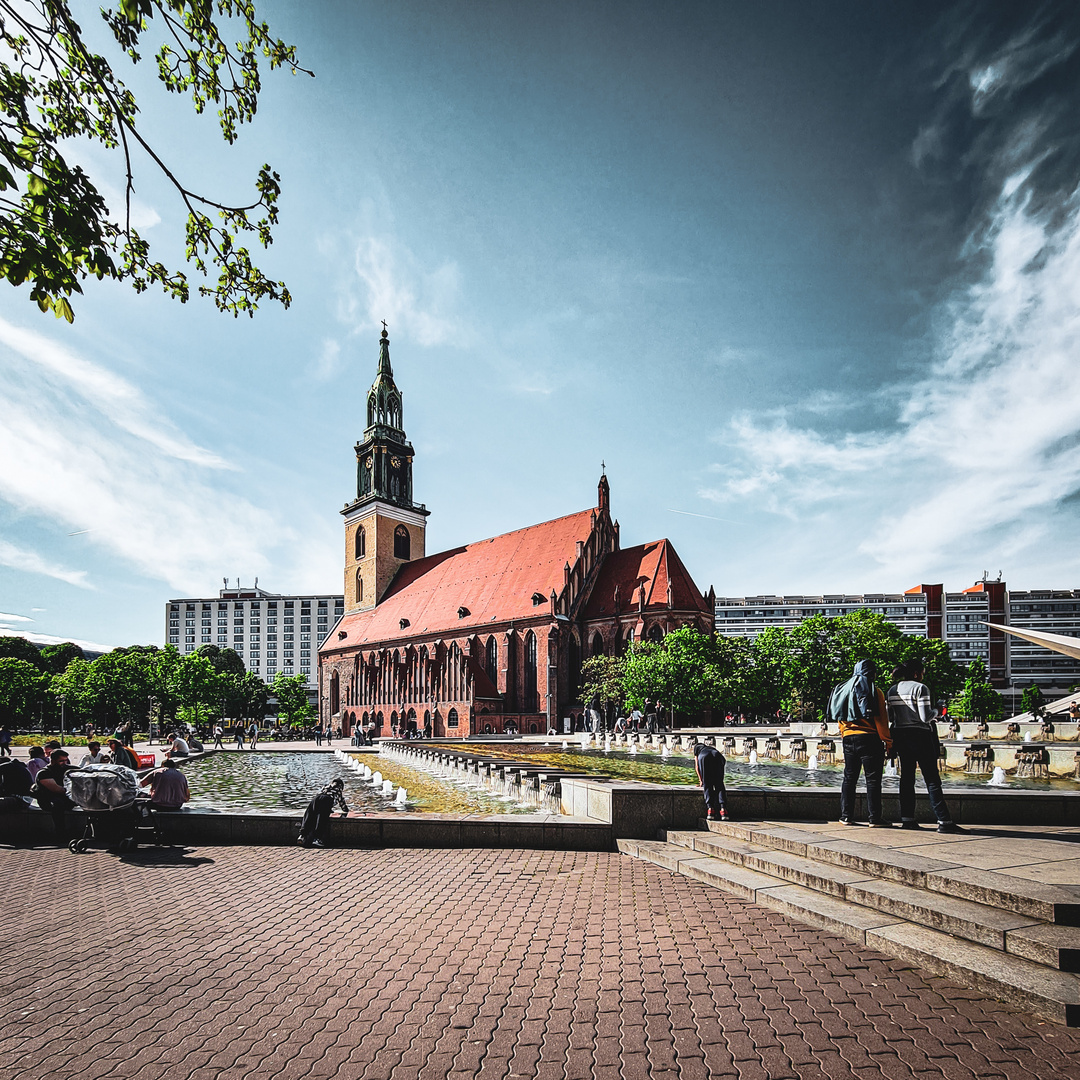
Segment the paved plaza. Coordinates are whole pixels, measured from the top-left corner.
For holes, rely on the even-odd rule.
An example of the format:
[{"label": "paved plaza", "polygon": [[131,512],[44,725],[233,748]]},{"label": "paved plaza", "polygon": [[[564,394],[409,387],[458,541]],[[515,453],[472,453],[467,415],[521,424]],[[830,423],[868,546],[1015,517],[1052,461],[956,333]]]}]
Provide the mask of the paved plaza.
[{"label": "paved plaza", "polygon": [[1074,1078],[1080,1075],[1080,1033],[1041,1022],[981,995],[666,870],[616,854],[509,850],[325,850],[231,847],[144,850],[122,857],[96,851],[79,857],[58,849],[4,850],[7,945],[1,958],[4,1024],[0,1066],[7,1073],[82,1080],[208,1080],[222,1078],[598,1077],[889,1078]]}]

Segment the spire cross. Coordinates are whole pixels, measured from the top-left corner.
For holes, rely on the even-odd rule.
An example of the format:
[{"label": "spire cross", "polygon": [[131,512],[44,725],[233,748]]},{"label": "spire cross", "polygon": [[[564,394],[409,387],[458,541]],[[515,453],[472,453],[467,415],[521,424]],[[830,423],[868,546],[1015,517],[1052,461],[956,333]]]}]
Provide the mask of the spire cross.
[{"label": "spire cross", "polygon": [[387,330],[387,324],[386,320],[381,320],[384,334],[386,334]]},{"label": "spire cross", "polygon": [[602,460],[601,464],[602,472],[606,472],[606,463]]}]

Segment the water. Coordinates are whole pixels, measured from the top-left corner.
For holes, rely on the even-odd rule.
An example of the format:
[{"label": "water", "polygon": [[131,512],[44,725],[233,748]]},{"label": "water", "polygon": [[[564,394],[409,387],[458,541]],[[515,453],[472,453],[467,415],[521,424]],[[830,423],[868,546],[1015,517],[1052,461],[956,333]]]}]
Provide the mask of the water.
[{"label": "water", "polygon": [[266,752],[244,753],[224,751],[182,764],[193,797],[187,807],[195,811],[255,814],[295,814],[304,810],[310,801],[330,781],[340,777],[344,782],[344,797],[352,813],[449,813],[482,814],[520,812],[516,807],[507,808],[499,799],[481,792],[464,791],[395,762],[380,761],[381,772],[372,774],[371,767],[346,764],[332,752]]},{"label": "water", "polygon": [[[546,765],[568,771],[604,776],[617,780],[635,780],[661,784],[698,785],[692,756],[677,749],[665,758],[659,753],[632,754],[614,749],[590,750],[572,749],[564,753],[549,747],[526,743],[499,743],[496,752],[502,758]],[[814,754],[806,764],[765,761],[752,765],[744,759],[728,756],[725,777],[727,786],[840,788],[843,771],[842,759],[835,765],[819,763]],[[1008,777],[1007,784],[1014,789],[1072,792],[1080,790],[1075,780],[1022,778]],[[986,775],[972,775],[949,771],[941,776],[945,791],[986,786]],[[454,748],[463,752],[483,755],[492,753],[493,745],[469,741]],[[885,777],[882,790],[893,793],[899,790],[899,777]],[[926,790],[920,773],[915,784],[918,790]]]}]

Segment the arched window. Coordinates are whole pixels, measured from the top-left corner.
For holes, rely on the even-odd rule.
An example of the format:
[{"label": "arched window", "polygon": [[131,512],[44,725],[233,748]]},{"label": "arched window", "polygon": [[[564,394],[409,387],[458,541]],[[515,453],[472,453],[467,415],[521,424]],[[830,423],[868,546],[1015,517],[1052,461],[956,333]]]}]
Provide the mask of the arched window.
[{"label": "arched window", "polygon": [[593,657],[604,655],[604,644],[602,636],[598,631],[593,636],[591,648]]},{"label": "arched window", "polygon": [[330,684],[330,714],[334,715],[338,713],[340,708],[340,686],[338,673],[336,671],[331,675]]},{"label": "arched window", "polygon": [[663,632],[659,624],[654,624],[650,629],[648,633],[648,640],[655,642],[660,642],[663,638]]},{"label": "arched window", "polygon": [[459,721],[458,713],[455,708],[451,708],[448,713],[447,718],[447,728],[457,728]]},{"label": "arched window", "polygon": [[498,687],[498,648],[496,638],[492,636],[487,640],[486,651],[486,660],[485,667],[486,673],[494,686]]},{"label": "arched window", "polygon": [[410,536],[408,531],[404,525],[398,525],[395,530],[394,535],[394,557],[399,559],[410,560]]},{"label": "arched window", "polygon": [[537,643],[535,634],[531,631],[525,636],[524,649],[524,699],[523,706],[525,711],[538,711],[537,688]]},{"label": "arched window", "polygon": [[357,605],[363,601],[363,581],[360,568],[356,573],[356,586],[355,591],[356,601]]},{"label": "arched window", "polygon": [[572,697],[576,695],[580,683],[581,667],[581,653],[579,644],[575,636],[571,636],[568,649],[569,679],[569,686]]},{"label": "arched window", "polygon": [[359,526],[356,531],[355,536],[355,550],[354,557],[358,560],[365,556],[366,548],[366,536],[364,526]]}]

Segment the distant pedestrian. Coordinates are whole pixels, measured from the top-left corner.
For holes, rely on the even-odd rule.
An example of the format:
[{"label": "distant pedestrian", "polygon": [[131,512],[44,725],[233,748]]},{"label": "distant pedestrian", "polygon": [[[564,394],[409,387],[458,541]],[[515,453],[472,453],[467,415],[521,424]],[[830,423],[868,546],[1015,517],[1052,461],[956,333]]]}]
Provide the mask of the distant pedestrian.
[{"label": "distant pedestrian", "polygon": [[874,682],[876,667],[871,660],[858,661],[850,679],[834,688],[828,707],[828,719],[839,724],[845,765],[841,791],[841,824],[854,825],[856,789],[860,773],[865,771],[869,827],[889,827],[882,817],[882,777],[886,754],[891,746],[885,698]]},{"label": "distant pedestrian", "polygon": [[223,741],[224,729],[222,723],[217,723],[214,727],[214,749],[223,749]]},{"label": "distant pedestrian", "polygon": [[724,782],[726,759],[716,747],[703,742],[696,742],[693,748],[696,772],[703,789],[707,820],[728,820],[729,816],[726,807],[726,790]]},{"label": "distant pedestrian", "polygon": [[249,728],[248,732],[250,743],[250,749],[253,750],[256,748],[259,732],[258,722],[253,720]]},{"label": "distant pedestrian", "polygon": [[894,749],[900,760],[899,802],[901,827],[905,829],[918,829],[915,814],[915,768],[921,770],[932,808],[938,821],[938,832],[951,833],[962,831],[953,821],[944,798],[938,764],[939,741],[935,717],[928,688],[923,681],[923,665],[916,660],[901,665],[892,672],[894,683],[887,692],[887,705]]},{"label": "distant pedestrian", "polygon": [[325,787],[309,804],[303,816],[298,844],[304,847],[325,847],[329,845],[330,831],[330,818],[335,804],[344,816],[348,816],[349,810],[343,795],[344,780],[337,778]]},{"label": "distant pedestrian", "polygon": [[241,722],[237,722],[234,729],[234,733],[236,742],[236,749],[243,750],[245,746],[244,740],[245,736],[244,728]]},{"label": "distant pedestrian", "polygon": [[333,730],[330,722],[328,722],[325,730],[327,746],[332,743]]},{"label": "distant pedestrian", "polygon": [[322,743],[324,730],[320,724],[315,730],[315,739],[317,747],[321,747]]},{"label": "distant pedestrian", "polygon": [[11,756],[12,733],[6,721],[0,728],[0,759]]}]

